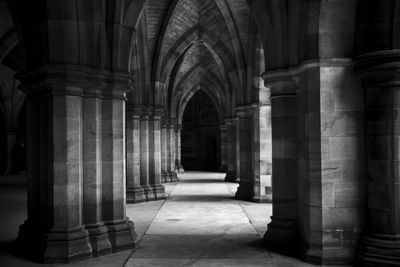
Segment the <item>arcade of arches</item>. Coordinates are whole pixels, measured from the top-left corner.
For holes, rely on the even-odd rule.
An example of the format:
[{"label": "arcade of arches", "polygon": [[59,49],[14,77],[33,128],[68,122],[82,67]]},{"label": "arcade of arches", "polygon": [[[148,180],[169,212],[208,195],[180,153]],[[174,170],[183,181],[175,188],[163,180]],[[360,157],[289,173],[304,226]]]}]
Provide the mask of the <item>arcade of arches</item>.
[{"label": "arcade of arches", "polygon": [[[236,199],[258,202],[273,201],[273,215],[264,239],[267,248],[294,252],[304,261],[327,264],[357,264],[361,266],[400,266],[400,134],[398,111],[400,107],[400,0],[395,0],[107,0],[0,0],[0,121],[0,171],[10,173],[28,169],[28,203],[27,220],[21,223],[17,243],[42,262],[67,262],[134,248],[134,223],[126,217],[125,204],[167,198],[163,183],[176,182],[183,169],[217,169],[226,173],[226,181],[239,182]],[[201,155],[212,153],[207,162]]]}]

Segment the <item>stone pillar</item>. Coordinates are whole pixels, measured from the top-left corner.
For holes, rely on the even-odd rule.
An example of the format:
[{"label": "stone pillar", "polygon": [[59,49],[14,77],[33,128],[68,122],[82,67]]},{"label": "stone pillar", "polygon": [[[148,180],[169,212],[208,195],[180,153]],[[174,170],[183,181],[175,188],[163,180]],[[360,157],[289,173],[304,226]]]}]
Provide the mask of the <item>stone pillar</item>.
[{"label": "stone pillar", "polygon": [[356,71],[365,91],[366,117],[366,161],[367,165],[366,172],[367,190],[366,223],[360,243],[357,257],[359,265],[366,266],[400,266],[400,148],[399,144],[400,136],[399,118],[400,104],[400,80],[399,69],[400,55],[398,51],[388,51],[368,54],[358,58],[356,65]]},{"label": "stone pillar", "polygon": [[27,94],[27,105],[28,193],[28,210],[27,219],[20,229],[17,241],[20,250],[45,263],[65,263],[92,256],[92,250],[88,236],[88,231],[82,226],[82,185],[83,181],[82,128],[82,88],[71,86],[71,82],[63,79],[66,71],[62,71],[64,75],[43,69],[40,74],[34,73],[29,73],[19,77],[22,81],[22,87]]},{"label": "stone pillar", "polygon": [[169,158],[170,172],[170,176],[171,182],[175,182],[179,180],[178,179],[176,172],[175,160],[176,154],[175,147],[176,149],[175,140],[175,123],[170,123],[168,127],[169,133],[170,142],[169,143]]},{"label": "stone pillar", "polygon": [[127,157],[126,188],[127,186],[126,193],[127,203],[138,203],[146,201],[143,189],[140,184],[140,118],[139,111],[134,108],[132,104],[127,107],[126,130],[126,141]]},{"label": "stone pillar", "polygon": [[178,124],[176,127],[175,136],[175,142],[176,160],[175,164],[178,172],[179,173],[184,173],[184,170],[181,161],[181,137],[182,125]]},{"label": "stone pillar", "polygon": [[252,171],[253,154],[252,151],[252,110],[250,106],[243,106],[241,107],[237,107],[235,111],[238,117],[237,138],[238,143],[237,162],[237,170],[239,181],[239,186],[235,195],[235,198],[242,200],[251,200],[254,195],[253,185],[254,186]]},{"label": "stone pillar", "polygon": [[83,222],[88,233],[93,255],[98,256],[111,253],[111,245],[108,236],[108,230],[103,221],[102,204],[102,100],[98,90],[99,86],[95,86],[85,91],[85,97],[83,100],[83,184]]},{"label": "stone pillar", "polygon": [[[343,59],[339,61],[335,59],[327,61],[320,65],[311,62],[303,64],[299,72],[296,76],[298,87],[296,94],[297,100],[297,174],[297,202],[299,238],[299,248],[295,250],[300,252],[305,260],[321,264],[349,264],[353,261],[356,247],[363,223],[365,180],[365,157],[364,94],[355,76],[351,59]],[[273,169],[273,199],[277,191],[274,185],[276,169],[274,164]],[[284,134],[293,131],[286,126]],[[273,76],[282,75],[288,75],[274,73]],[[274,115],[274,104],[271,111]],[[287,186],[284,191],[289,192]],[[273,149],[277,146],[274,142]]]},{"label": "stone pillar", "polygon": [[[134,248],[134,242],[137,234],[134,231],[133,224],[126,216],[126,174],[125,119],[125,98],[124,93],[117,88],[106,88],[103,93],[102,112],[102,189],[103,219],[108,229],[108,236],[112,247],[112,251],[116,252],[127,249]],[[129,87],[124,84],[120,87]]]},{"label": "stone pillar", "polygon": [[155,200],[154,189],[150,186],[149,175],[149,153],[150,155],[149,148],[149,120],[150,110],[142,107],[142,111],[140,119],[140,177],[141,187],[143,188],[145,196],[147,201]]},{"label": "stone pillar", "polygon": [[228,127],[226,124],[222,124],[221,126],[220,124],[221,145],[221,164],[219,168],[219,171],[223,172],[227,172],[227,155],[228,151],[227,136],[227,131]]},{"label": "stone pillar", "polygon": [[167,149],[168,145],[168,141],[167,124],[165,120],[162,120],[161,123],[161,176],[162,182],[169,182],[168,163],[168,151]]},{"label": "stone pillar", "polygon": [[272,222],[268,225],[268,229],[264,236],[265,243],[271,248],[283,250],[294,253],[298,235],[298,230],[297,209],[298,209],[297,184],[297,112],[296,85],[290,76],[285,76],[278,81],[266,82],[265,86],[270,88],[271,92],[271,113],[272,135],[272,163],[273,167],[272,182],[273,193],[272,197],[273,205],[273,216],[271,216]]},{"label": "stone pillar", "polygon": [[150,184],[154,191],[155,197],[157,200],[166,199],[165,189],[163,185],[161,185],[161,120],[162,110],[154,109],[152,114],[149,120],[149,139],[150,137],[149,146],[149,180]]},{"label": "stone pillar", "polygon": [[14,155],[16,139],[17,132],[16,128],[12,127],[7,127],[7,168],[5,172],[6,175],[11,174],[15,172],[15,160]]},{"label": "stone pillar", "polygon": [[171,144],[171,133],[169,124],[169,120],[166,120],[165,131],[166,134],[165,135],[166,140],[165,145],[166,146],[165,150],[166,162],[166,171],[167,171],[165,176],[166,180],[166,182],[171,182],[171,172],[172,174],[171,167],[172,169],[171,160],[171,150],[170,152]]},{"label": "stone pillar", "polygon": [[260,92],[260,94],[265,94],[265,101],[260,101],[260,103],[253,106],[253,150],[254,156],[253,167],[254,193],[253,202],[272,202],[271,170],[272,168],[272,153],[271,120],[270,91],[264,90],[264,92]]},{"label": "stone pillar", "polygon": [[237,144],[236,137],[236,129],[237,119],[235,118],[225,119],[225,123],[227,127],[227,170],[225,180],[227,182],[236,182],[237,177],[236,172],[236,142]]}]

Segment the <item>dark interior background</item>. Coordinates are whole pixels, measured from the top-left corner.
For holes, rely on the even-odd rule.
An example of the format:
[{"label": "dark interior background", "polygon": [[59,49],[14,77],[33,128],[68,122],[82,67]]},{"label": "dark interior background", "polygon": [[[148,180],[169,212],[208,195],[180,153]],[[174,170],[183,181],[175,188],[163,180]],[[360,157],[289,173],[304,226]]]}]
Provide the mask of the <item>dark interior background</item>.
[{"label": "dark interior background", "polygon": [[185,170],[212,171],[217,171],[220,164],[220,149],[221,145],[218,115],[216,108],[208,96],[200,90],[192,97],[185,109],[182,123],[181,142],[181,149],[182,164]]}]

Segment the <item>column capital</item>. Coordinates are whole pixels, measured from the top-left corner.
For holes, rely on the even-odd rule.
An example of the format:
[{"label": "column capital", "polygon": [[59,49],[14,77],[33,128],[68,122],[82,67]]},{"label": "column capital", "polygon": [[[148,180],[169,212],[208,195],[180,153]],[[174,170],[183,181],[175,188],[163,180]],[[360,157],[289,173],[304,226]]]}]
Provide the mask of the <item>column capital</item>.
[{"label": "column capital", "polygon": [[232,117],[230,118],[225,118],[225,123],[227,126],[231,126],[236,124],[238,120],[238,118],[236,117]]},{"label": "column capital", "polygon": [[137,117],[143,119],[148,119],[149,117],[152,113],[151,107],[147,106],[138,105],[132,104],[130,104],[126,106],[127,115],[128,113],[130,117],[131,116],[134,116],[135,118]]},{"label": "column capital", "polygon": [[229,126],[225,123],[221,123],[220,125],[219,123],[219,127],[221,131],[226,131],[228,127]]},{"label": "column capital", "polygon": [[296,80],[291,74],[286,71],[281,71],[283,72],[267,72],[261,75],[264,80],[264,83],[265,87],[270,89],[271,98],[272,97],[279,96],[292,95],[296,95],[297,84]]},{"label": "column capital", "polygon": [[163,110],[161,108],[155,107],[150,107],[150,109],[149,120],[154,121],[161,121],[163,113]]},{"label": "column capital", "polygon": [[389,50],[387,51],[380,51],[361,55],[356,58],[355,61],[354,67],[357,77],[360,78],[364,88],[380,86],[379,87],[400,87],[400,50]]},{"label": "column capital", "polygon": [[177,131],[181,131],[183,127],[183,125],[181,124],[176,124],[175,129]]},{"label": "column capital", "polygon": [[162,120],[162,115],[163,117],[164,112],[162,108],[163,107],[153,107],[151,117],[152,115],[152,119],[157,120]]},{"label": "column capital", "polygon": [[125,94],[133,89],[132,84],[133,80],[132,76],[128,74],[108,71],[103,69],[93,68],[77,65],[52,64],[24,72],[18,73],[15,77],[21,81],[20,89],[30,95],[44,94],[63,95],[92,96],[121,99],[125,100]]},{"label": "column capital", "polygon": [[252,106],[250,105],[242,105],[244,106],[239,106],[235,107],[235,112],[239,119],[240,118],[247,118],[252,116],[253,110]]}]

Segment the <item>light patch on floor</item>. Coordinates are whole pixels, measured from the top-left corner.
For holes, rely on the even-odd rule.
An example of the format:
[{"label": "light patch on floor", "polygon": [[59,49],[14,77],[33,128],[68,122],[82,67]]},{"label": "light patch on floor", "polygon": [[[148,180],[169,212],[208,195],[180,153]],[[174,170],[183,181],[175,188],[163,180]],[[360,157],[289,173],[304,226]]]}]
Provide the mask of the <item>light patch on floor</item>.
[{"label": "light patch on floor", "polygon": [[[272,211],[272,204],[260,204],[240,201],[233,199],[237,188],[237,184],[223,182],[224,174],[218,173],[212,173],[190,172],[180,176],[180,182],[171,190],[169,198],[160,208],[144,235],[136,250],[128,261],[126,266],[255,266],[281,266],[280,262],[276,261],[264,247],[262,237],[266,230]],[[298,260],[292,259],[293,265],[287,265],[287,258],[284,266],[300,266]]]}]

